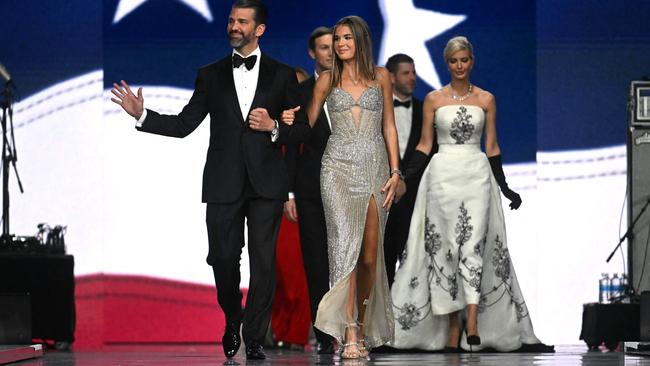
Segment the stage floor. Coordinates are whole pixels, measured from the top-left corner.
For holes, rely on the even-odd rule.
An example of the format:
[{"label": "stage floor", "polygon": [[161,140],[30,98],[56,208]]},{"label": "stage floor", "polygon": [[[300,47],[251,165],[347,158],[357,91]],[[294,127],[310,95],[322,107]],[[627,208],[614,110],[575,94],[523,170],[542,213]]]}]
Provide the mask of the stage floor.
[{"label": "stage floor", "polygon": [[[520,365],[650,365],[650,357],[627,356],[621,352],[587,352],[587,346],[556,346],[556,353],[539,354],[531,353],[502,353],[454,354],[419,353],[395,354],[373,354],[368,361],[350,360],[340,361],[338,356],[321,356],[309,351],[267,350],[268,359],[264,361],[248,362],[248,364],[267,365],[401,365]],[[41,358],[19,362],[14,365],[76,366],[141,365],[208,365],[213,366],[218,364],[231,365],[246,364],[245,355],[242,349],[234,359],[229,361],[224,357],[220,346],[197,345],[175,346],[133,346],[111,346],[98,351],[87,351],[79,350],[68,352],[49,351]]]}]

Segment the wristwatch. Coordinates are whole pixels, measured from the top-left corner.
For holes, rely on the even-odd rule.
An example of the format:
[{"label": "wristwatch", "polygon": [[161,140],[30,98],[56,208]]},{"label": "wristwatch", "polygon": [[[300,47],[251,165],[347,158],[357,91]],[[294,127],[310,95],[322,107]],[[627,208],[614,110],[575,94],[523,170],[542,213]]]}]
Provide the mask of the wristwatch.
[{"label": "wristwatch", "polygon": [[277,120],[274,120],[275,125],[271,131],[271,135],[274,140],[279,133],[279,124]]},{"label": "wristwatch", "polygon": [[404,180],[404,176],[401,170],[399,169],[392,169],[390,173],[391,177],[393,174],[397,174],[400,179],[403,180]]}]

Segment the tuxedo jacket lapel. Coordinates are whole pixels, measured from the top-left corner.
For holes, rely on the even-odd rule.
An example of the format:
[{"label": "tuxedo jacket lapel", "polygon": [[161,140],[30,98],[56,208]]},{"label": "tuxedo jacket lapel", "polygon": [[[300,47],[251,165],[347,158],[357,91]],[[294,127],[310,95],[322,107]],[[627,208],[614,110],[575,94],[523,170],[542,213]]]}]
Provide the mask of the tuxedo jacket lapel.
[{"label": "tuxedo jacket lapel", "polygon": [[[262,53],[259,61],[260,63],[259,67],[260,67],[258,78],[258,82],[256,88],[255,95],[251,106],[251,110],[258,107],[266,104],[266,97],[272,85],[273,77],[273,72],[272,68],[264,54]],[[246,120],[249,118],[247,116]]]},{"label": "tuxedo jacket lapel", "polygon": [[235,115],[239,117],[240,122],[243,124],[245,121],[242,115],[237,94],[234,82],[232,66],[230,58],[226,58],[221,65],[220,69],[221,77],[224,82],[224,84],[220,86],[224,88],[224,94],[228,100],[226,100],[226,104],[231,106]]},{"label": "tuxedo jacket lapel", "polygon": [[415,146],[419,141],[419,136],[420,134],[418,133],[421,128],[421,121],[417,121],[413,119],[410,133],[405,151],[405,155],[406,154],[415,148]]},{"label": "tuxedo jacket lapel", "polygon": [[422,107],[421,102],[412,97],[412,114],[411,129],[404,156],[403,161],[409,160],[412,153],[419,142],[421,134],[422,124]]}]

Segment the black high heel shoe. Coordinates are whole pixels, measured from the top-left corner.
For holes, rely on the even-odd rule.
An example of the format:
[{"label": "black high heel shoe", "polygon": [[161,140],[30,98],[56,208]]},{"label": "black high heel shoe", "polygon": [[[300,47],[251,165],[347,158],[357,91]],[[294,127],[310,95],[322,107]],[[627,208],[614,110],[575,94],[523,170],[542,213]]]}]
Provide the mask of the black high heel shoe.
[{"label": "black high heel shoe", "polygon": [[477,335],[467,335],[467,343],[470,347],[470,352],[474,353],[473,352],[472,346],[475,345],[479,345],[481,344],[481,340],[479,336]]}]

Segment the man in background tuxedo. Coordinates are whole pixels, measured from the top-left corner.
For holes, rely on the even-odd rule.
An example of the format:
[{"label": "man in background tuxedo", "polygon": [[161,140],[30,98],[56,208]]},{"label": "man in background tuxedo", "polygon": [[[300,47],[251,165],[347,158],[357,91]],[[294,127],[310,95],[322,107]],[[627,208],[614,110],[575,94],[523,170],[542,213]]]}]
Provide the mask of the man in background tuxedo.
[{"label": "man in background tuxedo", "polygon": [[[310,138],[302,145],[287,145],[286,156],[290,188],[289,199],[283,207],[288,219],[299,223],[299,233],[306,277],[308,286],[312,324],[315,320],[319,302],[329,289],[329,276],[326,225],[320,191],[320,177],[321,159],[331,132],[329,119],[325,105],[312,129]],[[324,27],[318,27],[310,34],[308,55],[315,61],[315,75],[300,84],[300,92],[302,100],[302,110],[306,110],[312,95],[317,76],[332,67],[332,38],[331,29]],[[318,353],[323,354],[333,353],[332,337],[313,327],[318,344]]]},{"label": "man in background tuxedo", "polygon": [[260,0],[237,0],[232,7],[227,26],[228,35],[233,52],[222,59],[199,69],[194,92],[189,102],[178,115],[162,115],[152,110],[145,109],[141,87],[135,95],[123,80],[120,85],[114,84],[113,101],[121,105],[126,112],[137,119],[136,128],[140,131],[175,137],[185,137],[197,128],[206,115],[210,114],[210,141],[203,176],[203,202],[207,203],[206,221],[209,243],[207,262],[212,266],[218,294],[218,301],[226,316],[226,329],[222,341],[225,355],[229,358],[236,354],[241,342],[239,330],[242,317],[240,283],[240,267],[241,251],[244,245],[244,218],[248,220],[248,249],[250,261],[250,279],[242,329],[247,359],[262,359],[266,357],[261,344],[269,323],[275,284],[275,254],[276,242],[283,205],[288,193],[287,171],[282,155],[281,144],[303,142],[308,136],[310,131],[305,114],[298,110],[292,126],[277,122],[282,111],[300,104],[297,80],[293,69],[274,60],[260,51],[258,43],[265,30],[268,10]]},{"label": "man in background tuxedo", "polygon": [[[416,73],[413,59],[406,54],[395,54],[387,60],[386,67],[390,73],[393,86],[393,94],[395,117],[395,122],[398,134],[400,159],[400,167],[407,167],[420,138],[422,126],[422,102],[412,96],[416,83]],[[389,283],[391,287],[394,280],[396,264],[404,249],[408,236],[412,213],[417,194],[417,190],[421,176],[419,176],[406,182],[406,194],[398,201],[392,205],[386,226],[384,240],[384,248],[386,268]],[[435,141],[431,155],[438,150]]]}]

